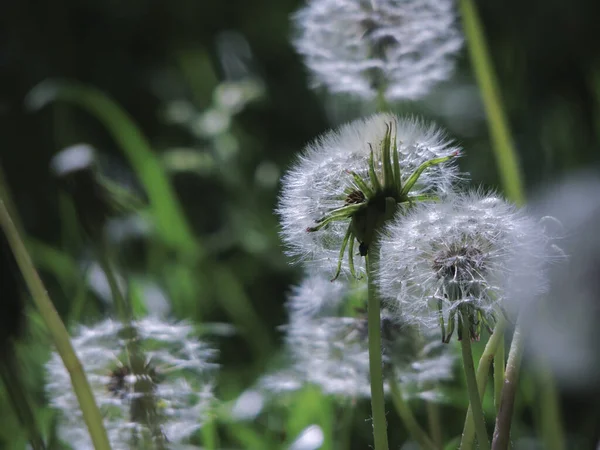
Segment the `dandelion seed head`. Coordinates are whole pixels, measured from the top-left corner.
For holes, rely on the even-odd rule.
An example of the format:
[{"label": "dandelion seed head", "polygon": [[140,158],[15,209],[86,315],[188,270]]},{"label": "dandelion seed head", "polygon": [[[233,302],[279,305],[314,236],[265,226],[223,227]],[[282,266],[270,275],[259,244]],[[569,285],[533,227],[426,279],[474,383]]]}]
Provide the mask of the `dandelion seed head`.
[{"label": "dandelion seed head", "polygon": [[542,358],[552,369],[561,387],[571,390],[585,392],[600,390],[600,356],[597,345],[598,325],[600,318],[600,238],[598,232],[600,217],[600,176],[593,172],[580,172],[547,187],[533,199],[532,206],[538,214],[552,218],[546,225],[552,226],[554,233],[552,247],[558,249],[563,256],[551,264],[549,270],[549,284],[547,292],[541,299],[538,308],[532,309],[525,318],[528,328],[528,350],[537,357]]},{"label": "dandelion seed head", "polygon": [[310,0],[306,6],[295,14],[294,19],[298,34],[294,41],[297,50],[304,58],[311,74],[314,87],[324,87],[333,93],[343,93],[366,99],[375,99],[380,91],[387,100],[416,99],[424,96],[438,83],[449,78],[454,70],[456,53],[462,48],[463,38],[458,28],[452,0]]},{"label": "dandelion seed head", "polygon": [[379,290],[390,308],[398,308],[409,321],[434,328],[439,322],[439,302],[445,319],[460,304],[466,303],[481,310],[484,314],[492,314],[497,306],[512,308],[519,303],[532,300],[543,291],[545,279],[543,265],[547,262],[546,239],[538,222],[522,210],[496,196],[487,196],[477,191],[448,197],[447,201],[434,204],[421,204],[403,216],[399,216],[385,228],[381,241],[381,261],[377,273]]},{"label": "dandelion seed head", "polygon": [[[369,183],[369,158],[373,148],[375,172],[382,179],[381,144],[390,123],[396,133],[396,147],[391,151],[398,153],[402,182],[406,181],[416,168],[431,159],[458,154],[460,149],[446,138],[443,132],[435,126],[414,118],[403,118],[388,114],[378,114],[365,119],[357,120],[326,134],[307,146],[294,165],[282,179],[282,189],[277,210],[281,219],[282,237],[286,245],[288,254],[297,260],[310,263],[317,270],[323,270],[333,274],[349,223],[345,221],[333,221],[317,232],[307,232],[307,230],[332,211],[346,205],[359,190],[351,173],[356,173],[365,183]],[[452,160],[425,170],[411,191],[410,195],[427,194],[444,195],[451,191],[454,183],[459,179],[458,169]],[[347,274],[349,265],[344,259],[342,268]],[[356,258],[359,273],[361,269],[362,260]]]},{"label": "dandelion seed head", "polygon": [[[120,323],[109,319],[90,327],[80,326],[72,339],[73,346],[80,360],[104,418],[105,426],[113,449],[130,449],[133,436],[137,436],[141,441],[152,439],[153,433],[146,424],[134,418],[136,402],[150,401],[155,404],[160,420],[160,430],[169,443],[181,444],[200,428],[213,400],[213,379],[216,366],[213,362],[215,351],[195,338],[192,326],[182,322],[169,323],[152,318],[145,318],[133,323],[137,334],[136,344],[140,345],[146,357],[144,372],[133,374],[126,355],[127,340],[123,336],[124,328]],[[55,352],[46,365],[47,381],[46,389],[52,406],[61,412],[59,431],[60,438],[78,449],[93,449],[92,444],[67,372],[59,355]],[[141,391],[135,389],[141,383],[148,383],[152,389]]]},{"label": "dandelion seed head", "polygon": [[[284,386],[293,391],[307,384],[318,386],[326,395],[349,398],[366,398],[370,396],[368,334],[366,311],[361,307],[365,305],[367,291],[364,282],[351,285],[346,283],[345,289],[313,291],[309,293],[310,298],[302,299],[298,293],[307,291],[298,290],[289,299],[290,323],[285,327],[287,347],[292,364],[268,381],[277,380],[279,392],[285,391]],[[397,317],[384,309],[381,314],[381,325],[384,372],[387,376],[397,378],[402,389],[410,396],[419,396],[424,391],[423,386],[450,378],[454,359],[447,347],[435,344],[432,339],[439,341],[439,336],[424,335],[412,327],[406,326]],[[314,295],[327,296],[316,302],[328,306],[310,314],[295,304],[314,303]],[[310,274],[303,282],[313,286],[321,284],[311,279],[319,275]],[[263,381],[263,387],[268,388]]]}]

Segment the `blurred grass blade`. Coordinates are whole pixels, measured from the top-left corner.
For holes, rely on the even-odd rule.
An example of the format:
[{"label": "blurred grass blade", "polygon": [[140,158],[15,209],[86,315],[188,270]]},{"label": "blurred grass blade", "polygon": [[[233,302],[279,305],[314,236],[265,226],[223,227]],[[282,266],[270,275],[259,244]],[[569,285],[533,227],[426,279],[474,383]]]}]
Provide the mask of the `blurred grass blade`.
[{"label": "blurred grass blade", "polygon": [[504,189],[508,198],[520,206],[524,203],[524,194],[521,174],[517,156],[510,133],[507,119],[504,111],[498,86],[480,19],[472,0],[460,0],[463,25],[468,44],[469,51],[473,68],[481,93],[488,121],[489,130],[493,143],[496,161]]},{"label": "blurred grass blade", "polygon": [[55,80],[47,80],[34,87],[26,98],[26,105],[32,109],[40,109],[54,101],[61,101],[74,104],[86,110],[95,117],[104,125],[123,151],[140,180],[149,198],[159,234],[169,244],[184,253],[199,252],[199,247],[188,225],[174,191],[158,157],[153,151],[149,143],[127,112],[109,97],[97,89],[74,82]]},{"label": "blurred grass blade", "polygon": [[45,450],[46,448],[35,418],[35,413],[23,382],[21,375],[22,371],[18,364],[17,357],[13,348],[2,353],[0,368],[0,377],[4,384],[9,399],[15,413],[23,427],[27,430],[28,439],[33,450]]},{"label": "blurred grass blade", "polygon": [[0,226],[4,231],[13,253],[32,297],[52,337],[57,350],[69,373],[73,387],[80,405],[83,416],[96,450],[111,450],[101,414],[91,390],[90,385],[83,370],[81,363],[74,350],[67,331],[46,290],[34,266],[16,227],[4,202],[6,192],[0,191]]}]

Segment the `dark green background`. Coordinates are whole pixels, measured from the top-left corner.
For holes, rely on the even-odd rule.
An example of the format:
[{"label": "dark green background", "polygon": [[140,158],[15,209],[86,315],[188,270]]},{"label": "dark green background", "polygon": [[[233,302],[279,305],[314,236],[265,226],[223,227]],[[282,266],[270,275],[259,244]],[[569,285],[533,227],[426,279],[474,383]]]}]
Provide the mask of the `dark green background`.
[{"label": "dark green background", "polygon": [[[82,141],[92,144],[111,160],[112,175],[135,184],[135,177],[119,149],[100,123],[82,110],[58,103],[35,112],[25,109],[24,98],[35,85],[49,78],[78,80],[103,90],[127,110],[159,153],[172,147],[210,148],[210,142],[195,139],[183,128],[165,123],[161,116],[168,101],[187,98],[201,111],[211,105],[213,88],[226,77],[221,58],[229,56],[241,57],[250,73],[262,80],[266,93],[235,116],[231,131],[241,144],[234,161],[219,165],[208,175],[174,173],[172,179],[194,232],[211,251],[204,263],[185,266],[199,277],[174,310],[175,317],[214,321],[231,321],[221,297],[231,295],[210,283],[215,264],[225,268],[249,299],[261,321],[260,326],[275,344],[280,339],[276,326],[285,322],[283,303],[290,284],[299,279],[299,271],[287,265],[277,238],[277,221],[273,214],[278,186],[262,187],[255,180],[256,168],[267,160],[283,172],[303,145],[333,125],[323,105],[336,104],[346,120],[360,115],[358,104],[344,99],[332,99],[309,89],[307,72],[291,44],[290,14],[301,6],[301,2],[282,0],[242,1],[110,1],[82,0],[33,1],[3,0],[0,6],[0,159],[25,226],[31,236],[78,259],[86,249],[70,241],[59,208],[57,184],[48,170],[51,157],[65,146]],[[597,167],[600,157],[600,2],[594,1],[510,1],[478,2],[529,192],[575,169]],[[449,128],[449,134],[464,146],[466,155],[460,162],[476,184],[500,188],[481,104],[474,102],[455,112],[437,107],[459,86],[475,86],[466,51],[461,52],[456,77],[441,86],[426,102],[395,105],[398,112],[420,113]],[[257,356],[243,331],[220,344],[227,375],[225,397],[249,384],[266,367],[276,345]],[[131,272],[144,273],[148,244],[138,242],[123,248],[122,263]],[[67,316],[73,299],[49,270],[41,271],[60,312]],[[236,54],[217,45],[233,32],[239,33],[248,43],[252,56]],[[91,299],[83,314],[87,321],[104,313],[101,302]],[[258,250],[247,244],[252,232],[266,243]],[[156,265],[149,269],[150,277],[161,271]],[[159,249],[167,262],[171,257],[166,249]],[[32,371],[40,372],[34,361]]]}]

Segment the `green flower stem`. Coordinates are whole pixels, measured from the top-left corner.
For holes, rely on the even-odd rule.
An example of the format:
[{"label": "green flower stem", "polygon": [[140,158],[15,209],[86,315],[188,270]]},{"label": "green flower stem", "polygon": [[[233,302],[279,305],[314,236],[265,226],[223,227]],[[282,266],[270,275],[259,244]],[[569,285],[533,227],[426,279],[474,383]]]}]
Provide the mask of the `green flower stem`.
[{"label": "green flower stem", "polygon": [[540,380],[540,405],[541,427],[541,436],[544,444],[544,448],[548,450],[565,450],[565,439],[554,379],[551,373],[542,361],[538,361],[538,366],[540,370],[539,376]]},{"label": "green flower stem", "polygon": [[424,430],[420,427],[409,406],[404,399],[399,387],[393,375],[388,381],[389,383],[392,400],[398,414],[402,420],[403,423],[412,437],[418,444],[420,449],[429,450],[436,450],[437,447]]},{"label": "green flower stem", "polygon": [[460,0],[463,26],[474,72],[479,86],[487,117],[490,134],[492,139],[495,156],[504,189],[508,198],[520,205],[524,204],[524,199],[521,174],[516,153],[512,141],[507,120],[503,108],[500,93],[480,20],[472,0]]},{"label": "green flower stem", "polygon": [[494,364],[493,368],[494,372],[494,404],[496,409],[496,413],[499,413],[500,405],[501,393],[504,381],[505,361],[505,349],[504,340],[500,340],[497,350],[494,356]]},{"label": "green flower stem", "polygon": [[497,415],[492,446],[492,450],[507,450],[509,443],[511,424],[518,381],[520,365],[523,353],[525,340],[521,325],[518,321],[513,337],[506,367],[505,379],[501,394],[500,407]]},{"label": "green flower stem", "polygon": [[3,193],[0,193],[0,224],[6,235],[34,302],[46,324],[58,352],[68,372],[93,444],[96,450],[111,450],[110,444],[103,423],[102,416],[96,402],[81,363],[73,349],[68,333],[49,296],[35,268],[13,221],[8,212],[3,199]]},{"label": "green flower stem", "polygon": [[384,393],[383,387],[382,358],[381,326],[380,319],[380,301],[374,281],[373,275],[378,263],[378,254],[376,245],[372,245],[371,249],[366,257],[368,284],[368,330],[371,400],[373,423],[374,445],[375,450],[388,450],[387,428]]},{"label": "green flower stem", "polygon": [[430,434],[432,438],[435,449],[439,450],[443,449],[443,434],[441,424],[441,420],[439,406],[436,402],[431,401],[427,401],[426,404],[428,419],[428,425]]},{"label": "green flower stem", "polygon": [[[507,322],[503,315],[501,315],[494,329],[493,333],[490,337],[479,361],[476,378],[479,395],[483,399],[489,374],[489,369],[498,347],[503,340]],[[475,433],[472,408],[469,407],[466,417],[460,446],[460,450],[470,450],[473,445]]]},{"label": "green flower stem", "polygon": [[154,381],[148,379],[145,375],[147,375],[146,359],[143,349],[141,348],[137,331],[133,323],[134,319],[133,311],[129,300],[122,293],[108,253],[108,246],[105,242],[103,247],[97,249],[97,255],[108,282],[112,297],[116,307],[123,329],[126,351],[131,371],[136,376],[141,375],[134,385],[136,396],[131,403],[131,421],[140,422],[148,426],[151,431],[153,439],[154,450],[166,450],[166,440],[162,431],[161,422],[154,396]]},{"label": "green flower stem", "polygon": [[482,450],[489,450],[490,446],[486,428],[483,410],[475,373],[471,345],[468,313],[465,311],[461,311],[461,319],[462,334],[461,345],[464,369],[470,404],[473,414],[474,423],[479,445]]}]

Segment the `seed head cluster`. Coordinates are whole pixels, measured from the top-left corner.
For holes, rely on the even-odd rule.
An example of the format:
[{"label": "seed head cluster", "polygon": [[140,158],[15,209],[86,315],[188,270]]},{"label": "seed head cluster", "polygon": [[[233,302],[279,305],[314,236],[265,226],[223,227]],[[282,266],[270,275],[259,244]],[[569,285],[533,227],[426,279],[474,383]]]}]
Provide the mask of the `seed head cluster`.
[{"label": "seed head cluster", "polygon": [[[291,358],[290,364],[279,373],[270,375],[262,381],[264,387],[281,392],[298,389],[308,384],[318,386],[325,394],[348,398],[368,398],[370,394],[369,372],[368,335],[366,311],[366,286],[363,282],[331,281],[321,275],[310,274],[306,276],[302,283],[295,289],[287,304],[290,315],[289,324],[284,327],[287,347]],[[440,394],[424,386],[430,386],[450,378],[455,358],[450,348],[443,346],[436,337],[422,333],[417,329],[400,321],[397,316],[384,309],[381,313],[381,329],[383,340],[383,368],[386,377],[394,377],[408,395],[435,397]]]},{"label": "seed head cluster", "polygon": [[[338,131],[330,131],[308,145],[282,180],[282,189],[277,211],[281,218],[282,230],[281,234],[289,255],[300,261],[309,262],[318,269],[333,274],[352,216],[348,215],[345,220],[335,220],[327,223],[321,232],[307,232],[344,207],[374,204],[379,200],[393,198],[395,204],[412,197],[443,196],[450,192],[459,175],[454,156],[460,155],[460,149],[445,137],[444,132],[434,125],[412,117],[404,118],[389,114],[377,114],[365,119],[360,119],[343,126]],[[398,184],[404,187],[418,168],[430,161],[440,158],[449,158],[445,162],[431,166],[423,171],[402,199],[394,192],[386,192],[386,175],[385,171],[396,157],[398,162]],[[384,152],[386,134],[392,136],[388,145],[389,157]],[[344,259],[342,269],[349,273],[349,263]],[[374,174],[370,173],[370,160],[372,154]],[[374,200],[367,202],[368,188]],[[373,175],[377,178],[377,186],[373,186]]]},{"label": "seed head cluster", "polygon": [[[153,318],[146,318],[134,323],[138,344],[147,358],[141,370],[133,369],[126,350],[128,342],[124,336],[124,327],[118,322],[107,320],[90,327],[80,326],[72,340],[74,348],[81,361],[104,419],[104,423],[113,449],[152,448],[157,441],[167,442],[171,445],[183,443],[200,428],[213,400],[213,378],[217,367],[212,361],[216,355],[214,350],[194,337],[193,327],[185,323],[169,323]],[[52,406],[60,412],[59,434],[62,440],[79,449],[93,449],[75,394],[71,391],[69,375],[57,353],[54,353],[46,366],[48,382],[46,386]]]},{"label": "seed head cluster", "polygon": [[389,100],[417,99],[425,95],[438,83],[449,78],[454,70],[456,53],[462,48],[463,38],[456,25],[456,19],[452,0],[309,0],[306,6],[294,15],[297,32],[295,43],[298,52],[303,56],[312,76],[313,86],[326,88],[329,92],[347,94],[364,99],[373,99],[380,95]]},{"label": "seed head cluster", "polygon": [[[508,299],[525,294],[533,300],[544,288],[543,269],[546,241],[539,224],[522,210],[493,195],[485,195],[479,192],[452,195],[443,203],[421,204],[403,216],[399,216],[384,229],[381,240],[381,261],[377,275],[377,282],[381,293],[390,307],[401,310],[406,318],[431,327],[438,323],[450,326],[444,339],[450,339],[453,327],[453,319],[459,309],[465,307],[473,317],[473,323],[480,322],[493,326],[494,316],[509,304]],[[518,292],[517,287],[527,285],[527,292]],[[478,330],[474,329],[471,337],[478,338]]]}]

